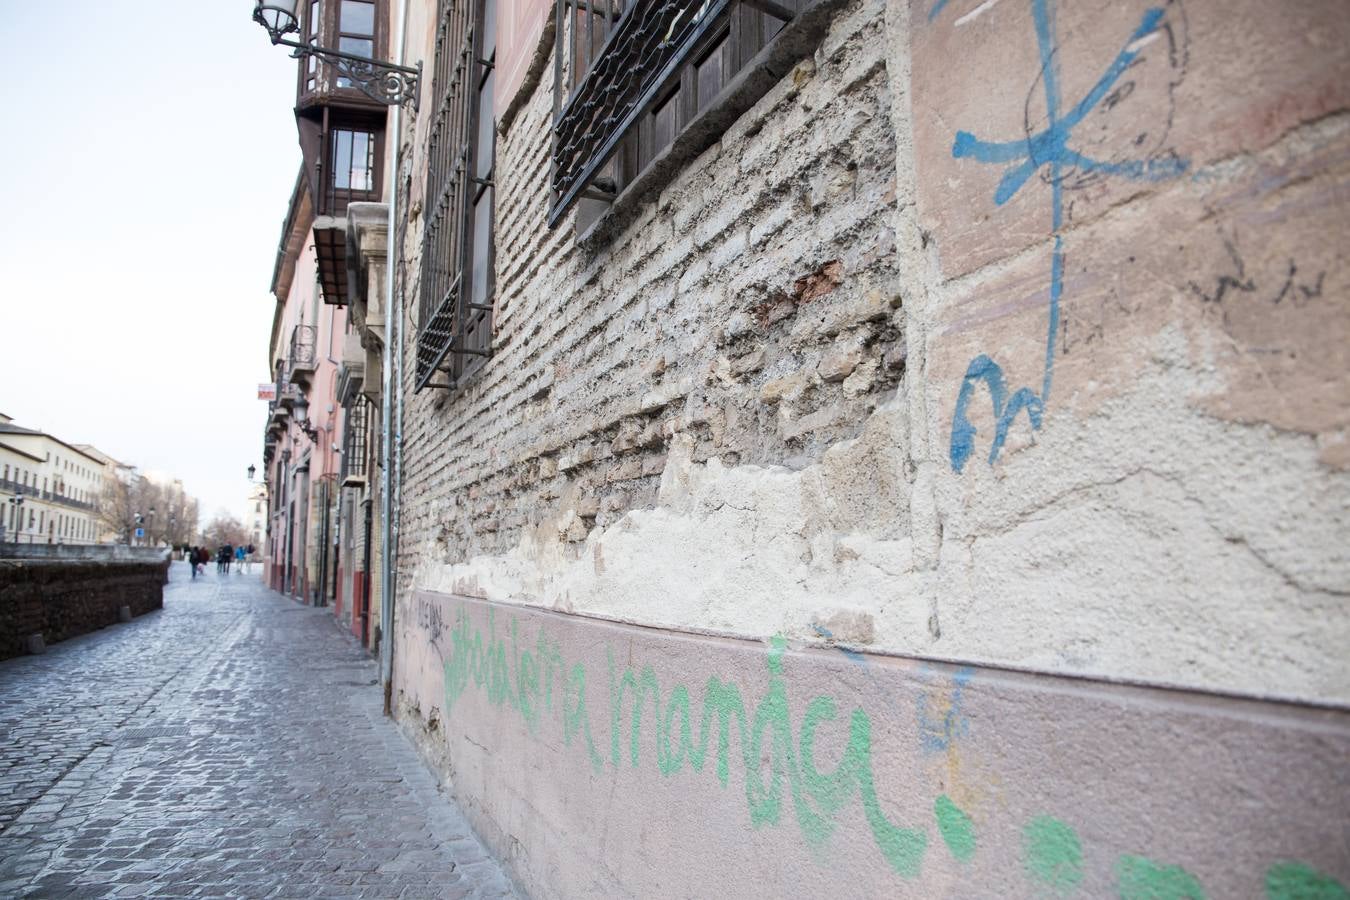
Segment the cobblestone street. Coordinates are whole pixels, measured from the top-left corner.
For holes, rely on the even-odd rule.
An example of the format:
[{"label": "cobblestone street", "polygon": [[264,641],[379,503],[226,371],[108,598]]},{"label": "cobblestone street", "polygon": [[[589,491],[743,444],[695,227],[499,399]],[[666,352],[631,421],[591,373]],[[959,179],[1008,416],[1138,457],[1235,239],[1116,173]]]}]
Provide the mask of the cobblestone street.
[{"label": "cobblestone street", "polygon": [[174,563],[163,611],[53,646],[45,654],[0,662],[0,897],[489,897],[512,896],[509,884],[392,722],[382,715],[376,665],[358,644],[337,629],[328,611],[306,608],[263,588],[257,576],[208,574],[192,583],[185,564]]}]

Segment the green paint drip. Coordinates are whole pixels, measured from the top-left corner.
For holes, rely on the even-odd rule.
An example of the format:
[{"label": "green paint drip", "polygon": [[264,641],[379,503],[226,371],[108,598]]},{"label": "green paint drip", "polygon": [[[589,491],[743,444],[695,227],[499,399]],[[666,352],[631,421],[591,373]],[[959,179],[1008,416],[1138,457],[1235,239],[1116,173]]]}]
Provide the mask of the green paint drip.
[{"label": "green paint drip", "polygon": [[1269,900],[1348,900],[1350,893],[1337,880],[1321,873],[1303,863],[1288,861],[1273,865],[1268,871],[1266,877],[1266,892]]},{"label": "green paint drip", "polygon": [[1179,866],[1171,865],[1161,865],[1147,858],[1123,855],[1116,866],[1120,900],[1205,900],[1206,896],[1199,882],[1188,872]]},{"label": "green paint drip", "polygon": [[954,803],[946,794],[940,796],[935,800],[934,808],[939,830],[949,850],[958,861],[965,862],[973,857],[976,847],[976,840],[972,821],[969,816]]},{"label": "green paint drip", "polygon": [[1039,816],[1030,821],[1023,829],[1023,837],[1026,871],[1033,881],[1055,893],[1064,895],[1072,892],[1082,880],[1082,850],[1077,834],[1070,826],[1050,816]]}]

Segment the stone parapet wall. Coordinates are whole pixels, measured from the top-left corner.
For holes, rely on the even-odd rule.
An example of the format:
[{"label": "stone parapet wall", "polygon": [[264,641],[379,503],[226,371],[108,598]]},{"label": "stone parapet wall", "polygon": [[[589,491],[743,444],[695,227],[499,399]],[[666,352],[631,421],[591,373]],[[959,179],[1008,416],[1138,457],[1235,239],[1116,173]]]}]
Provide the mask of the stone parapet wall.
[{"label": "stone parapet wall", "polygon": [[165,559],[170,553],[168,549],[148,547],[132,547],[122,544],[46,544],[0,543],[0,559],[110,560],[156,562]]},{"label": "stone parapet wall", "polygon": [[127,606],[135,617],[163,607],[163,587],[168,578],[168,562],[104,561],[0,560],[0,659],[24,654],[29,636],[41,633],[46,643],[52,643],[118,623],[120,609]]}]

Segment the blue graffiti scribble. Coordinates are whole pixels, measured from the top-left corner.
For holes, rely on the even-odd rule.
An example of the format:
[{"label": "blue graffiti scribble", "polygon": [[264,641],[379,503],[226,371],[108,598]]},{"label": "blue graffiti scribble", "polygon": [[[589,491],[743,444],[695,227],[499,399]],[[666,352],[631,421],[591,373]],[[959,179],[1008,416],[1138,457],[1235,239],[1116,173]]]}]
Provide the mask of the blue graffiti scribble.
[{"label": "blue graffiti scribble", "polygon": [[961,711],[963,690],[974,676],[974,668],[964,667],[955,672],[952,678],[952,688],[949,702],[945,711],[939,719],[930,712],[928,692],[921,692],[916,699],[917,722],[923,751],[927,754],[941,753],[949,749],[957,738],[965,736],[969,729],[969,722]]},{"label": "blue graffiti scribble", "polygon": [[[966,412],[980,382],[988,388],[995,421],[995,431],[988,460],[991,465],[998,459],[1008,432],[1020,412],[1025,410],[1033,431],[1040,428],[1053,381],[1056,335],[1059,329],[1064,265],[1062,233],[1064,212],[1062,181],[1066,170],[1100,173],[1139,181],[1157,181],[1175,177],[1186,170],[1188,162],[1172,158],[1108,162],[1094,160],[1069,147],[1074,128],[1108,96],[1123,73],[1138,57],[1136,42],[1161,28],[1166,13],[1159,7],[1146,10],[1139,25],[1090,91],[1064,115],[1062,111],[1055,37],[1053,0],[1031,0],[1047,109],[1047,126],[1040,132],[1015,141],[984,141],[965,131],[957,131],[952,156],[992,164],[1010,164],[995,190],[994,201],[999,207],[1015,196],[1041,167],[1047,167],[1051,189],[1053,245],[1044,374],[1040,393],[1023,386],[1008,398],[1002,368],[988,356],[981,353],[968,366],[954,409],[949,456],[952,469],[959,474],[973,451],[976,431]],[[938,0],[930,10],[930,20],[940,13],[949,0]]]},{"label": "blue graffiti scribble", "polygon": [[831,645],[840,652],[853,663],[865,667],[867,666],[867,658],[864,654],[846,647],[837,645],[833,643],[835,638],[831,630],[824,626],[819,624],[813,624],[811,628],[820,636],[831,642]]},{"label": "blue graffiti scribble", "polygon": [[929,12],[928,17],[929,21],[933,20],[940,14],[950,1],[951,0],[937,0],[933,4]]}]

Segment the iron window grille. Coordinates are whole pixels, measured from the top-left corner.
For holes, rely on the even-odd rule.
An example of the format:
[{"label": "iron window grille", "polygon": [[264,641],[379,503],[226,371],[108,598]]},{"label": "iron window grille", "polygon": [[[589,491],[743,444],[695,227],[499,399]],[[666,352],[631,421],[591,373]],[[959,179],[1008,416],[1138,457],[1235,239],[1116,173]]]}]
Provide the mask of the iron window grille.
[{"label": "iron window grille", "polygon": [[555,0],[554,98],[555,106],[551,183],[553,201],[548,220],[551,228],[582,198],[610,202],[660,155],[699,114],[712,105],[724,90],[811,0],[665,0]]},{"label": "iron window grille", "polygon": [[356,397],[353,402],[344,408],[345,422],[341,468],[341,480],[344,484],[349,478],[364,478],[366,474],[369,426],[369,401],[364,397]]},{"label": "iron window grille", "polygon": [[495,0],[440,0],[433,82],[436,103],[429,144],[426,201],[428,210],[423,249],[415,390],[426,387],[444,370],[449,383],[435,385],[453,389],[467,376],[473,374],[491,354],[494,237],[493,226],[495,124],[492,101],[495,54]]}]

